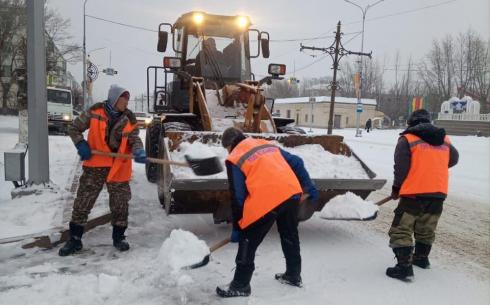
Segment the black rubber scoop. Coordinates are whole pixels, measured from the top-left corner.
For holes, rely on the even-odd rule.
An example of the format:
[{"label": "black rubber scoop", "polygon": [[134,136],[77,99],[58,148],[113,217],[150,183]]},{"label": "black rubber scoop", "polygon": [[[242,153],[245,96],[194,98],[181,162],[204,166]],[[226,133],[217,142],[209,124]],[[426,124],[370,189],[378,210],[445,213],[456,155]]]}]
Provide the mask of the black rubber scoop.
[{"label": "black rubber scoop", "polygon": [[218,157],[214,157],[198,159],[192,158],[185,154],[185,158],[189,166],[197,176],[204,176],[217,174],[223,171],[222,165]]}]

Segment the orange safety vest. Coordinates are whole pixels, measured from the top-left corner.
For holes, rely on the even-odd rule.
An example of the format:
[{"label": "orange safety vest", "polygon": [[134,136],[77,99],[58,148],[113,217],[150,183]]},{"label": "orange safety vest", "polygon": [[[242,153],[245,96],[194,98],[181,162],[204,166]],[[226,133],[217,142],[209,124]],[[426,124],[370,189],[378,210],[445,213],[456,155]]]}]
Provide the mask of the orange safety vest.
[{"label": "orange safety vest", "polygon": [[405,134],[404,136],[407,140],[409,144],[411,153],[411,162],[409,172],[400,189],[400,195],[414,195],[421,194],[442,193],[447,195],[448,191],[448,167],[450,155],[450,139],[446,136],[442,145],[438,146],[434,146],[427,143],[419,137],[412,134]]},{"label": "orange safety vest", "polygon": [[242,218],[238,222],[241,228],[245,228],[259,219],[279,205],[294,195],[302,193],[302,188],[295,174],[287,162],[283,157],[278,147],[273,145],[268,141],[261,139],[247,138],[238,144],[228,156],[227,160],[241,169],[245,176],[245,181],[248,193],[244,203]]},{"label": "orange safety vest", "polygon": [[[107,157],[109,156],[93,155],[90,159],[83,162],[83,166],[92,167],[109,167],[111,168],[106,179],[107,182],[127,182],[131,179],[132,169],[132,160],[130,159]],[[105,140],[108,118],[103,108],[100,108],[91,110],[90,126],[89,127],[88,141],[89,146],[92,150],[96,150],[104,152],[112,152]],[[122,130],[122,137],[118,152],[124,154],[130,154],[131,150],[128,144],[128,135],[136,128],[136,124],[127,123]]]}]

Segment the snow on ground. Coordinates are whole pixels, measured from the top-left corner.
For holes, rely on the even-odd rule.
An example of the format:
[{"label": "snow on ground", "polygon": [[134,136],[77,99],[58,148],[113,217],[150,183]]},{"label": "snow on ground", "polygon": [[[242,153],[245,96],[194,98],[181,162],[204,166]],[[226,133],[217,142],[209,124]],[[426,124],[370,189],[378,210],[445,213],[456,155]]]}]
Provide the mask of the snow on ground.
[{"label": "snow on ground", "polygon": [[[232,227],[226,224],[214,225],[211,215],[166,215],[158,202],[156,185],[146,182],[144,166],[135,164],[127,236],[132,248],[123,254],[113,248],[110,225],[98,227],[84,236],[84,250],[80,254],[62,258],[57,255],[58,247],[51,250],[21,249],[19,243],[0,245],[0,304],[16,305],[21,304],[86,304],[90,305],[107,304],[283,304],[338,304],[343,305],[366,304],[436,305],[443,304],[488,304],[490,297],[489,273],[485,264],[467,255],[458,255],[450,262],[445,257],[458,251],[457,247],[448,247],[442,252],[436,250],[446,245],[436,241],[431,270],[415,269],[415,281],[409,284],[385,277],[385,268],[396,263],[389,248],[386,233],[390,223],[385,223],[383,217],[390,219],[392,215],[382,210],[376,221],[368,222],[330,221],[321,219],[317,213],[312,219],[300,224],[300,233],[304,289],[283,285],[274,280],[274,273],[284,271],[284,262],[277,231],[274,227],[259,247],[256,258],[256,268],[252,282],[252,294],[249,298],[221,299],[215,295],[215,286],[230,282],[233,275],[237,244],[229,244],[211,254],[211,261],[207,266],[192,270],[182,270],[177,274],[161,270],[160,250],[173,229],[189,231],[209,245],[229,236]],[[386,155],[392,154],[393,144],[388,144],[393,138],[396,142],[396,132],[387,131],[385,135],[376,134],[352,142],[355,150],[381,178],[388,177],[381,169],[390,167],[390,159]],[[456,234],[460,230],[471,231],[471,226],[458,227],[456,221],[454,226],[442,226],[442,233]],[[453,239],[459,244],[463,244],[470,251],[478,250],[478,245],[464,242],[475,240],[476,234],[463,239]],[[60,145],[59,153],[68,157],[76,154],[70,141]],[[467,202],[451,208],[459,212],[464,220]],[[481,277],[466,269],[469,264],[478,267]],[[484,153],[479,145],[471,149],[477,154]],[[0,145],[4,144],[5,132],[0,132]],[[374,157],[375,152],[382,152],[383,156]],[[383,232],[378,231],[377,225],[383,226]],[[478,214],[488,222],[489,217]],[[479,232],[488,235],[488,230]]]},{"label": "snow on ground", "polygon": [[[73,200],[73,196],[68,191],[71,185],[73,174],[77,166],[77,159],[76,151],[68,137],[54,136],[49,136],[50,177],[51,183],[49,191],[42,193],[38,192],[28,196],[19,197],[12,200],[10,192],[13,188],[12,182],[4,180],[3,152],[13,149],[18,140],[18,118],[13,116],[0,116],[0,155],[1,165],[0,173],[1,177],[0,182],[0,239],[14,236],[25,235],[47,231],[53,228],[58,227],[62,224],[63,208],[66,202]],[[26,169],[26,176],[28,176],[28,154],[25,161]]]},{"label": "snow on ground", "polygon": [[365,219],[373,216],[379,209],[377,205],[370,201],[365,201],[360,197],[351,192],[347,192],[347,193],[343,195],[339,195],[330,200],[323,208],[320,213],[320,218],[331,219]]}]

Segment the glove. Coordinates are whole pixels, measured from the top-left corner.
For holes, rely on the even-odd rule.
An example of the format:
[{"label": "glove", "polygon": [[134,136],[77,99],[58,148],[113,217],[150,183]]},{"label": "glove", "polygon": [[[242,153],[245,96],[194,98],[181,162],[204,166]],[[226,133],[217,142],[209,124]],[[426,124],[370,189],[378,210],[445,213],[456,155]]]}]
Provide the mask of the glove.
[{"label": "glove", "polygon": [[399,195],[400,187],[392,186],[392,191],[391,196],[393,200],[395,200],[399,199]]},{"label": "glove", "polygon": [[133,155],[134,155],[134,158],[135,162],[140,163],[146,164],[148,160],[147,159],[146,153],[145,150],[140,148],[135,151]]},{"label": "glove", "polygon": [[75,145],[77,149],[78,153],[81,158],[82,161],[88,160],[90,159],[92,155],[91,150],[88,144],[85,140],[82,140]]},{"label": "glove", "polygon": [[239,242],[241,232],[239,230],[233,229],[230,237],[230,242],[235,243]]}]

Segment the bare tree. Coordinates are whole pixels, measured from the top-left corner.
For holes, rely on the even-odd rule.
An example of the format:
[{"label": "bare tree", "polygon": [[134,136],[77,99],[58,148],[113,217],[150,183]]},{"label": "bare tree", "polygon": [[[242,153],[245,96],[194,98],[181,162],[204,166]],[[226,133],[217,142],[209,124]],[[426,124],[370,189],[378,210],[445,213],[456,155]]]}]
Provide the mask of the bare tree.
[{"label": "bare tree", "polygon": [[[20,78],[26,78],[25,71],[27,53],[26,36],[26,20],[25,1],[21,0],[0,0],[0,78],[1,90],[0,113],[16,112],[17,110],[26,109],[27,105],[25,99],[19,99],[20,105],[7,105],[13,94],[25,94],[23,86],[19,88],[18,83]],[[61,57],[68,62],[77,62],[80,58],[80,46],[71,42],[72,37],[68,32],[70,21],[62,17],[57,11],[48,9],[46,5],[45,10],[46,58],[46,66],[47,72],[55,71],[57,64]]]}]

